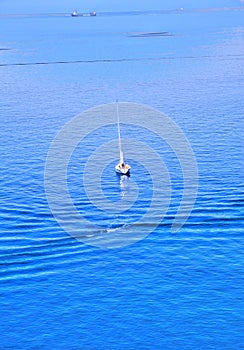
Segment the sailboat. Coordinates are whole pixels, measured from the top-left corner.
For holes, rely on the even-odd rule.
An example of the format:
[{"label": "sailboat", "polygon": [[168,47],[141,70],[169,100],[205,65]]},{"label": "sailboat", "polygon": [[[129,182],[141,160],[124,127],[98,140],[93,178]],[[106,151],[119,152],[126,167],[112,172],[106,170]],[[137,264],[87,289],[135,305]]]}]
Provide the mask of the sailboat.
[{"label": "sailboat", "polygon": [[120,123],[119,116],[118,101],[117,104],[117,114],[118,132],[118,137],[119,147],[120,157],[120,161],[115,167],[115,169],[118,174],[125,175],[129,175],[131,167],[130,166],[130,165],[124,162],[124,157],[122,149],[121,139],[120,130]]}]

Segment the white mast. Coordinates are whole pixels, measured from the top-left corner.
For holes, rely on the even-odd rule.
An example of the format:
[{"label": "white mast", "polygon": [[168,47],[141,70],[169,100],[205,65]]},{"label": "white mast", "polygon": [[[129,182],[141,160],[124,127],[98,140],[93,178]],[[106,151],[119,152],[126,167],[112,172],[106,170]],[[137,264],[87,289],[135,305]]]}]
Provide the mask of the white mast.
[{"label": "white mast", "polygon": [[124,159],[123,154],[121,142],[120,127],[119,113],[118,102],[119,101],[116,101],[117,105],[117,113],[118,129],[118,140],[119,144],[120,158],[120,164],[123,164],[124,163]]}]

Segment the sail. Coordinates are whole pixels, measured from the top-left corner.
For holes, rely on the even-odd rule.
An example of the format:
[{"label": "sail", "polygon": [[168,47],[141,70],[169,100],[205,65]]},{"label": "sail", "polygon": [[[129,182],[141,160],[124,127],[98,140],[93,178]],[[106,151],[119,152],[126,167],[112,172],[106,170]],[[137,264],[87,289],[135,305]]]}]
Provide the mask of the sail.
[{"label": "sail", "polygon": [[118,128],[118,140],[119,144],[120,158],[120,164],[124,163],[124,159],[123,154],[121,141],[120,128],[119,112],[118,105],[118,101],[117,104],[117,112]]}]

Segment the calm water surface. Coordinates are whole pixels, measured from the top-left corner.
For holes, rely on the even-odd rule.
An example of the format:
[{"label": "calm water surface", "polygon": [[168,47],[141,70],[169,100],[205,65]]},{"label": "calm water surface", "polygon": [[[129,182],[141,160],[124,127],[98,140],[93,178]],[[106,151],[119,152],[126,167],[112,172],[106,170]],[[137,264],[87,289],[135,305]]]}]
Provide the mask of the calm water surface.
[{"label": "calm water surface", "polygon": [[[136,17],[129,14],[98,16],[94,18],[48,17],[1,17],[0,46],[0,55],[1,93],[0,98],[1,182],[0,191],[1,213],[1,297],[1,349],[236,349],[241,349],[243,329],[242,295],[243,281],[242,237],[243,231],[243,87],[244,40],[243,11],[219,11],[210,13],[192,12],[165,14],[141,14]],[[144,240],[122,249],[102,250],[71,238],[56,222],[50,211],[45,194],[44,183],[45,161],[50,144],[63,125],[76,115],[96,105],[114,102],[117,98],[121,101],[147,104],[169,116],[182,128],[193,149],[199,166],[199,191],[194,210],[184,227],[176,234],[172,234],[170,228],[182,196],[182,178],[179,164],[169,148],[158,141],[123,124],[121,132],[133,138],[145,139],[163,157],[172,179],[172,200],[166,216],[158,227]],[[72,155],[68,175],[71,196],[78,207],[87,204],[85,214],[90,221],[111,230],[122,222],[115,216],[103,215],[87,199],[81,179],[82,169],[93,148],[115,137],[116,129],[115,125],[87,138],[86,147],[77,149]],[[135,181],[139,189],[139,199],[128,215],[122,216],[125,225],[140,217],[150,204],[152,185],[150,175],[144,168],[143,173],[133,172],[129,181]],[[106,167],[101,180],[104,195],[115,202],[121,195],[118,177]],[[136,160],[131,160],[134,170],[140,169]],[[143,33],[163,33],[159,35],[140,35]]]}]

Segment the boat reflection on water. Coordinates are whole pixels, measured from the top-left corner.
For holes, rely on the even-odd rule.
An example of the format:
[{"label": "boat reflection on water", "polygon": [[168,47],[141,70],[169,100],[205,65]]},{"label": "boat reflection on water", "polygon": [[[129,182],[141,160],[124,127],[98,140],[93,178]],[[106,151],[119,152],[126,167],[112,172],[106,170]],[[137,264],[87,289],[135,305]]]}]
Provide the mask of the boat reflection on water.
[{"label": "boat reflection on water", "polygon": [[124,197],[125,197],[126,193],[127,192],[129,191],[130,183],[129,179],[130,175],[129,174],[125,175],[119,175],[118,173],[118,175],[120,178],[120,182],[121,196]]}]

